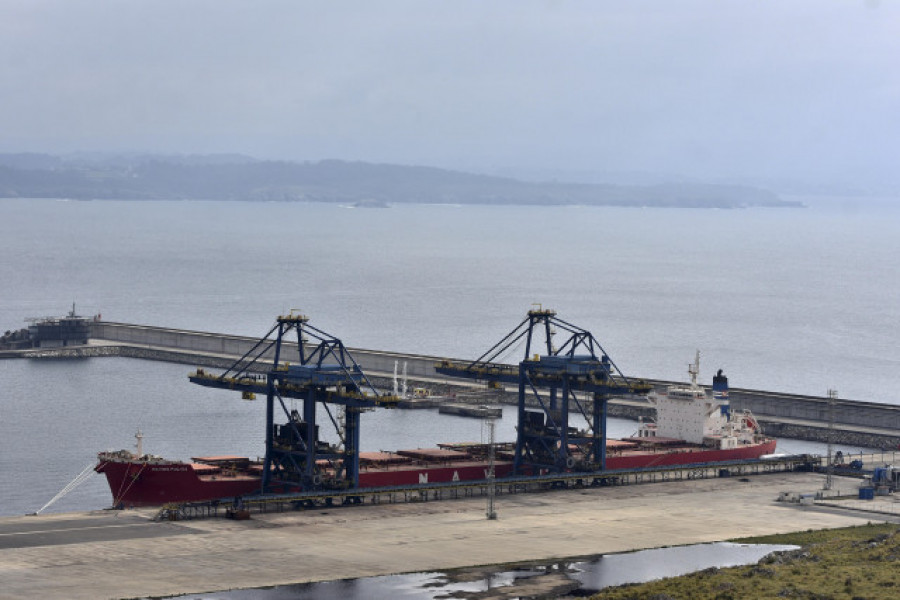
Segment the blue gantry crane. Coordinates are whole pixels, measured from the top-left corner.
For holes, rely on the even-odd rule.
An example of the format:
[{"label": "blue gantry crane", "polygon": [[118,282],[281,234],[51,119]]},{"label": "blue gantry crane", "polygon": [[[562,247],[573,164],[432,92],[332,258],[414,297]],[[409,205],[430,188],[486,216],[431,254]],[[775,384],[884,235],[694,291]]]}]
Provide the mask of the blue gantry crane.
[{"label": "blue gantry crane", "polygon": [[[257,393],[266,395],[266,450],[262,476],[262,493],[357,488],[359,483],[360,414],[379,406],[394,407],[399,398],[379,393],[339,339],[309,324],[309,317],[291,312],[288,316],[279,316],[271,330],[222,374],[215,375],[200,369],[188,376],[191,382],[209,387],[241,391],[245,399],[253,399]],[[320,433],[320,416],[325,423],[333,427],[338,442],[329,444]],[[302,412],[293,408],[286,400],[302,400]]]},{"label": "blue gantry crane", "polygon": [[[469,363],[442,361],[435,365],[436,371],[442,374],[484,381],[493,386],[518,385],[518,403],[517,436],[513,472],[519,475],[573,471],[601,471],[606,469],[606,425],[608,400],[613,395],[639,395],[648,393],[652,387],[644,381],[630,380],[623,375],[590,332],[557,317],[555,311],[538,307],[530,311],[520,324],[479,358]],[[499,358],[524,341],[525,345],[524,358],[517,366],[499,363]],[[572,411],[582,417],[581,427],[572,427]],[[568,335],[558,347],[553,344],[561,331]]]}]

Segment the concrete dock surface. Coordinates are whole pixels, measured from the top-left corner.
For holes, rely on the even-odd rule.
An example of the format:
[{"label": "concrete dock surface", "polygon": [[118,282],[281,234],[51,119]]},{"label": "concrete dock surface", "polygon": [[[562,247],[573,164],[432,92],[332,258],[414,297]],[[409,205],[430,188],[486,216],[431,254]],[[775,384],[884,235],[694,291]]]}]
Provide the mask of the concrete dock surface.
[{"label": "concrete dock surface", "polygon": [[[486,520],[484,497],[448,501],[324,508],[295,512],[256,514],[248,521],[211,519],[170,522],[152,522],[156,510],[108,511],[0,518],[0,598],[55,598],[78,599],[154,597],[473,566],[614,553],[662,546],[710,542],[746,536],[856,525],[895,518],[850,510],[777,502],[780,491],[808,493],[821,489],[825,476],[808,473],[781,473],[754,476],[682,481],[497,496],[498,520]],[[836,486],[854,490],[860,481],[836,478]]]}]

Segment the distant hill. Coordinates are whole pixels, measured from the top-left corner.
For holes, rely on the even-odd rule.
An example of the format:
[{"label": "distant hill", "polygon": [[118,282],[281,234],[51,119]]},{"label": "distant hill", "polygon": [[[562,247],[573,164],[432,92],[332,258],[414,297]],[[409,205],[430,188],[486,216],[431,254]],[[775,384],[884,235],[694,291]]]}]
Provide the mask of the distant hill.
[{"label": "distant hill", "polygon": [[309,162],[260,161],[242,155],[195,155],[191,156],[147,155],[76,155],[63,157],[40,154],[0,154],[0,197],[43,197],[85,199],[157,200],[192,199],[259,201],[304,201],[350,203],[362,202],[539,205],[604,205],[609,206],[734,208],[758,206],[776,207],[799,206],[794,202],[785,202],[772,192],[748,186],[686,183],[631,185],[526,182],[510,178],[473,174],[436,168],[328,160]]}]

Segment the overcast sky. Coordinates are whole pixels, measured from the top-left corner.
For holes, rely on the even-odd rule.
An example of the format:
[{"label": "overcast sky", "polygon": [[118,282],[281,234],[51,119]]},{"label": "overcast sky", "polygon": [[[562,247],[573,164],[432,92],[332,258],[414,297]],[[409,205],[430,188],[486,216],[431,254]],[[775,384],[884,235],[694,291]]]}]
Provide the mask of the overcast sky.
[{"label": "overcast sky", "polygon": [[484,170],[645,171],[703,178],[738,177],[841,181],[898,180],[900,157],[900,2],[884,0],[714,0],[530,1],[524,0],[380,1],[0,0],[0,152],[139,151],[187,153],[238,152],[258,157],[312,160],[335,158]]}]

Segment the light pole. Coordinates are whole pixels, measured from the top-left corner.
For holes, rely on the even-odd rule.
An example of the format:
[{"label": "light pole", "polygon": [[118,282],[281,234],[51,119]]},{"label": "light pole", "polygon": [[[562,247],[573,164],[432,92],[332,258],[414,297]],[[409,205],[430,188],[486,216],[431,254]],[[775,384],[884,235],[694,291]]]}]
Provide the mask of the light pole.
[{"label": "light pole", "polygon": [[834,423],[834,407],[837,396],[837,390],[828,389],[828,409],[829,427],[827,445],[827,459],[826,478],[823,490],[831,490],[833,486],[833,474],[834,470],[833,455]]},{"label": "light pole", "polygon": [[488,520],[495,520],[497,515],[494,509],[495,483],[495,448],[494,443],[495,423],[494,419],[490,418],[486,422],[488,430],[488,470],[487,474],[488,488],[486,516]]}]

